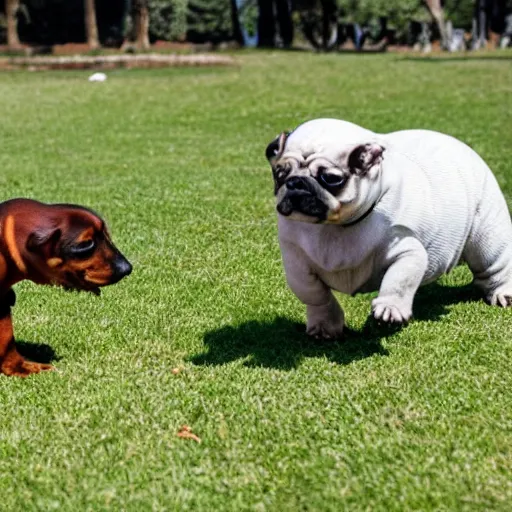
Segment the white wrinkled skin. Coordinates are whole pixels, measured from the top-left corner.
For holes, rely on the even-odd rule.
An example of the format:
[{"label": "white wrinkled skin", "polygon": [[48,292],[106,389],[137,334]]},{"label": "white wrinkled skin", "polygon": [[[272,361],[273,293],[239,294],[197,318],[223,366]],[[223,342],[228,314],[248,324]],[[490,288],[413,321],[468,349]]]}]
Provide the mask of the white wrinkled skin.
[{"label": "white wrinkled skin", "polygon": [[508,306],[512,295],[512,225],[506,202],[493,174],[483,160],[469,147],[451,136],[424,130],[408,130],[379,135],[344,120],[318,119],[300,125],[286,140],[284,154],[306,155],[308,159],[325,158],[335,161],[357,144],[375,142],[385,148],[383,162],[360,182],[360,196],[346,218],[356,218],[378,200],[375,210],[361,222],[349,227],[339,225],[302,222],[278,215],[279,238],[287,280],[292,290],[307,307],[307,330],[312,335],[329,338],[339,336],[343,328],[343,313],[332,294],[331,288],[347,294],[379,290],[379,294],[372,304],[373,315],[380,321],[406,323],[412,315],[413,298],[419,286],[432,281],[449,271],[463,259],[467,262],[475,277],[475,284],[480,287],[490,304]]}]

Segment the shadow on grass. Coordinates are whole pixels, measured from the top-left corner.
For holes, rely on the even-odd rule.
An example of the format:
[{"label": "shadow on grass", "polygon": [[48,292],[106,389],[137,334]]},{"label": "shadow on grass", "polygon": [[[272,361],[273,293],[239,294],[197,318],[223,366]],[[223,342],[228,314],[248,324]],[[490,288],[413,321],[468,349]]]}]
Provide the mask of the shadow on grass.
[{"label": "shadow on grass", "polygon": [[387,351],[382,347],[379,340],[383,336],[362,336],[359,332],[347,330],[345,337],[342,341],[324,341],[312,339],[306,335],[304,324],[297,323],[283,317],[278,317],[270,321],[263,321],[253,320],[237,326],[225,326],[206,333],[203,339],[208,351],[191,358],[192,363],[198,365],[222,365],[235,360],[249,358],[245,366],[258,366],[288,370],[298,367],[304,358],[315,357],[324,357],[339,364],[347,364],[376,354],[387,355]]},{"label": "shadow on grass", "polygon": [[449,313],[449,306],[457,303],[482,301],[482,294],[476,287],[471,284],[467,284],[462,286],[443,286],[436,282],[419,289],[414,301],[414,319],[417,321],[423,321],[427,320],[434,321],[439,319]]},{"label": "shadow on grass", "polygon": [[[388,356],[388,351],[381,344],[382,340],[395,334],[400,328],[396,328],[377,325],[370,316],[362,329],[357,331],[346,328],[344,339],[339,341],[319,341],[307,336],[305,332],[305,325],[291,321],[283,317],[278,317],[270,321],[252,320],[237,326],[228,325],[205,333],[204,338],[206,349],[204,353],[193,356],[190,360],[195,365],[222,365],[240,359],[248,359],[244,365],[290,370],[298,367],[304,358],[317,357],[324,357],[333,362],[344,365],[373,356]],[[434,283],[419,290],[415,300],[414,309],[416,321],[437,320],[448,313],[448,306],[455,303],[482,300],[474,286],[450,287]]]},{"label": "shadow on grass", "polygon": [[55,352],[53,348],[47,344],[33,343],[35,342],[20,341],[16,340],[16,346],[20,354],[27,359],[34,362],[48,364],[53,361],[57,361],[61,359]]}]

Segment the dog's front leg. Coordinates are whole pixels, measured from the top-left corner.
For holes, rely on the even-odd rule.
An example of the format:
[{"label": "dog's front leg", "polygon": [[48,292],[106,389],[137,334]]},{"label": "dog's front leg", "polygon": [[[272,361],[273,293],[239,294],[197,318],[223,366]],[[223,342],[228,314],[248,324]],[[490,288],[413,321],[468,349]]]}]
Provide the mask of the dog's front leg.
[{"label": "dog's front leg", "polygon": [[422,244],[412,236],[406,236],[398,239],[386,255],[386,259],[389,265],[384,275],[380,288],[378,297],[372,301],[372,310],[374,318],[378,321],[397,324],[407,323],[412,315],[412,307],[415,294],[422,281],[428,266],[428,255]]},{"label": "dog's front leg", "polygon": [[14,339],[11,312],[11,306],[13,306],[15,301],[15,295],[12,289],[4,296],[0,300],[0,373],[11,376],[15,376],[26,377],[33,373],[38,373],[45,370],[50,370],[54,368],[50,365],[46,364],[42,364],[26,361],[17,350]]},{"label": "dog's front leg", "polygon": [[306,330],[307,334],[318,339],[339,339],[343,335],[344,319],[344,314],[338,302],[330,291],[329,303],[321,305],[314,305],[306,304],[307,308],[307,321]]},{"label": "dog's front leg", "polygon": [[307,313],[307,321],[306,330],[307,334],[318,339],[334,339],[342,337],[344,324],[344,313],[329,287],[319,279],[310,266],[299,248],[291,244],[281,244],[282,255],[287,281],[294,294],[306,305]]}]

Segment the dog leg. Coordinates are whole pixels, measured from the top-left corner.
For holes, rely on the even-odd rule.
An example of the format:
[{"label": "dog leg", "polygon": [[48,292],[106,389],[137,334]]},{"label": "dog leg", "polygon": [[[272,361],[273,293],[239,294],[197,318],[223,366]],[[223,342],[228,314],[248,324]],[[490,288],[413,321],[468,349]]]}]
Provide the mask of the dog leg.
[{"label": "dog leg", "polygon": [[395,324],[406,324],[412,316],[412,305],[415,294],[422,281],[428,265],[428,256],[426,250],[418,240],[410,235],[399,240],[393,247],[386,257],[390,262],[381,284],[378,297],[372,301],[372,307],[373,317],[378,321]]},{"label": "dog leg", "polygon": [[10,307],[14,302],[14,293],[11,289],[5,300],[12,301],[0,305],[0,373],[11,376],[15,376],[26,377],[32,374],[47,370],[52,370],[54,367],[48,364],[43,364],[26,361],[16,349],[13,333],[12,319],[11,314]]},{"label": "dog leg", "polygon": [[463,252],[463,258],[467,263],[474,275],[474,284],[482,290],[489,304],[496,306],[507,307],[512,306],[512,225],[507,205],[496,183],[493,181],[487,184],[488,189],[484,198],[486,204],[493,205],[494,209],[491,213],[479,211],[475,219],[472,231]]},{"label": "dog leg", "polygon": [[283,261],[288,285],[301,302],[305,304],[307,309],[307,323],[306,330],[307,334],[318,339],[336,339],[342,336],[344,324],[344,313],[329,287],[321,281],[304,257],[301,250],[295,245],[281,242],[281,248],[283,256]]},{"label": "dog leg", "polygon": [[8,376],[27,377],[32,374],[55,369],[52,365],[32,362],[25,360],[16,349],[14,339],[8,346],[5,356],[0,363],[0,372]]},{"label": "dog leg", "polygon": [[501,265],[497,262],[491,266],[485,271],[480,273],[474,273],[474,284],[482,290],[488,303],[493,306],[508,307],[512,306],[512,254],[509,254],[509,264],[499,268]]},{"label": "dog leg", "polygon": [[344,321],[344,313],[335,297],[331,293],[329,304],[317,306],[311,305],[307,305],[307,323],[306,330],[307,334],[318,339],[334,339],[341,338],[343,333]]}]

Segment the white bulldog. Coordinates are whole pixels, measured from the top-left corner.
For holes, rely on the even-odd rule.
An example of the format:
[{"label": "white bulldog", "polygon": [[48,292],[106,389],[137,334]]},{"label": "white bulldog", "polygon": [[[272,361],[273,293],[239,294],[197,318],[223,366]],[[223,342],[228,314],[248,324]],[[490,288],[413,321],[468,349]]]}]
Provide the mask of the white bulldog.
[{"label": "white bulldog", "polygon": [[344,314],[331,290],[349,294],[379,290],[379,295],[371,302],[374,319],[388,323],[407,323],[411,316],[414,296],[419,286],[431,282],[452,269],[461,261],[466,261],[474,275],[474,281],[491,305],[512,306],[512,225],[506,202],[489,167],[471,148],[454,138],[437,132],[422,130],[407,130],[384,134],[377,134],[349,122],[332,119],[317,119],[302,124],[290,134],[283,133],[267,146],[267,157],[273,169],[277,202],[279,239],[287,280],[293,292],[307,306],[307,333],[320,338],[338,338],[343,332]]}]

